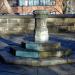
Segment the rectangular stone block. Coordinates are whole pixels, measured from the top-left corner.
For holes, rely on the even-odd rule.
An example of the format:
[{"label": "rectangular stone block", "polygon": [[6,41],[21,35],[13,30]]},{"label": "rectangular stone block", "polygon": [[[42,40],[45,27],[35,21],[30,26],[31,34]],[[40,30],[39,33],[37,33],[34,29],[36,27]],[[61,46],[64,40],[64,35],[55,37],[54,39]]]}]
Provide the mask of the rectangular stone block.
[{"label": "rectangular stone block", "polygon": [[42,49],[41,44],[36,43],[32,42],[28,42],[30,43],[26,43],[26,48],[29,49],[40,50]]},{"label": "rectangular stone block", "polygon": [[39,43],[33,42],[30,42],[26,43],[26,48],[28,49],[32,49],[40,51],[47,50],[49,50],[53,48],[57,48],[61,47],[61,44],[56,42],[48,43]]},{"label": "rectangular stone block", "polygon": [[39,58],[39,53],[38,52],[34,52],[22,51],[16,51],[16,56],[24,57],[28,58],[26,57],[31,58]]},{"label": "rectangular stone block", "polygon": [[49,60],[45,59],[47,60],[43,60],[40,62],[40,66],[46,66],[51,65],[64,64],[68,62],[64,59],[60,58],[55,59],[57,58],[52,58],[54,59],[47,59]]}]

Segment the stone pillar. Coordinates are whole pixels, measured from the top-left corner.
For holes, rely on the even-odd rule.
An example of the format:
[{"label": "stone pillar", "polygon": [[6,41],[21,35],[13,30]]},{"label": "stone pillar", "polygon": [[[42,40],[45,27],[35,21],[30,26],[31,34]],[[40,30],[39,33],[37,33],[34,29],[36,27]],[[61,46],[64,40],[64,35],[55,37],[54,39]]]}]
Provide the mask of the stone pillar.
[{"label": "stone pillar", "polygon": [[48,33],[48,29],[46,24],[47,22],[48,15],[48,11],[44,10],[36,10],[33,12],[35,19],[35,42],[39,42],[43,43],[44,42],[48,42],[49,37]]}]

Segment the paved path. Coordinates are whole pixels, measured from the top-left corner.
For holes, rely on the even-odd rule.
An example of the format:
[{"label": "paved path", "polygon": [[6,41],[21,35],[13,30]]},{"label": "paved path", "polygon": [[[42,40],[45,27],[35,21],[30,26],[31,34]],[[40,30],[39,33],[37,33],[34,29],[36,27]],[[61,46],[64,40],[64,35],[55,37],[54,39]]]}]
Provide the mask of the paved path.
[{"label": "paved path", "polygon": [[0,75],[75,75],[75,64],[71,65],[64,65],[54,66],[52,67],[53,66],[49,67],[38,67],[40,68],[34,67],[30,67],[18,65],[12,65],[4,64],[0,64]]},{"label": "paved path", "polygon": [[0,41],[5,43],[9,45],[19,45],[19,44],[8,39],[0,37]]},{"label": "paved path", "polygon": [[[0,75],[75,75],[75,64],[72,64],[72,65],[57,65],[57,66],[54,66],[52,67],[52,66],[51,67],[39,67],[38,69],[37,67],[27,67],[27,66],[21,66],[21,65],[9,65],[9,64],[0,64]],[[4,43],[1,43],[1,45],[5,44],[5,47],[6,47],[6,45],[16,45],[16,42],[15,41],[14,42],[10,40],[7,39],[4,39],[4,38],[0,38],[0,41]],[[73,41],[72,44],[74,44]],[[60,41],[59,39],[58,41]],[[72,47],[75,48],[75,47]],[[63,41],[62,42],[63,43]],[[6,44],[5,43],[6,43]]]}]

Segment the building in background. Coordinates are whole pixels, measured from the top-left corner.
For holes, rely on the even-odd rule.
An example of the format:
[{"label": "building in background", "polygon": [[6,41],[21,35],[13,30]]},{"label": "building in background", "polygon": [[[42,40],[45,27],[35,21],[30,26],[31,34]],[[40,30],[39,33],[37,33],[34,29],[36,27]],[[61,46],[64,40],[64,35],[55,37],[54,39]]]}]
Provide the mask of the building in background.
[{"label": "building in background", "polygon": [[68,14],[75,14],[75,0],[66,0],[65,5],[66,5],[66,9],[65,13]]},{"label": "building in background", "polygon": [[63,0],[8,0],[8,1],[14,12],[15,13],[19,13],[21,15],[32,14],[33,10],[48,10],[50,14],[62,14],[63,12],[63,3],[62,5]]},{"label": "building in background", "polygon": [[14,13],[22,15],[33,14],[31,13],[35,10],[48,10],[50,14],[75,14],[75,0],[0,0],[0,13],[11,13],[11,9],[10,11],[11,8],[13,12]]},{"label": "building in background", "polygon": [[[62,10],[62,0],[23,0],[19,0],[19,3],[18,12],[25,14],[23,13],[28,14],[32,14],[33,10],[47,10],[51,13],[49,14],[62,14],[63,13]],[[23,2],[22,3],[21,5],[21,2],[22,1],[25,1]]]}]

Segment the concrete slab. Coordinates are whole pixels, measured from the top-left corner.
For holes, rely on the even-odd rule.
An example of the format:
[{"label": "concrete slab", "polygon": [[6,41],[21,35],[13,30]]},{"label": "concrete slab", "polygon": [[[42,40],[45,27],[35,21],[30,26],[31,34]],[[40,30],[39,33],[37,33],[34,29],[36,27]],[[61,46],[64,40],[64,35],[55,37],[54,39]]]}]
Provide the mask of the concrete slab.
[{"label": "concrete slab", "polygon": [[[43,67],[32,67],[20,65],[16,65],[4,64],[0,64],[0,75],[75,75],[75,71],[74,71],[75,67],[72,66],[75,65],[75,64],[69,65],[65,64],[67,65],[59,65],[55,66]],[[64,68],[62,70],[62,68],[63,66]],[[68,70],[69,68],[71,71]],[[73,67],[74,69],[72,69]],[[68,69],[66,70],[64,69]],[[68,68],[68,66],[69,66],[69,67]],[[62,66],[62,67],[61,67],[61,66]]]},{"label": "concrete slab", "polygon": [[51,69],[58,73],[58,75],[74,75],[75,73],[75,67],[71,66],[73,65],[67,64],[66,65],[62,65],[58,66],[59,65],[52,67],[50,67]]}]

